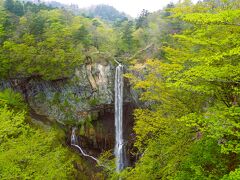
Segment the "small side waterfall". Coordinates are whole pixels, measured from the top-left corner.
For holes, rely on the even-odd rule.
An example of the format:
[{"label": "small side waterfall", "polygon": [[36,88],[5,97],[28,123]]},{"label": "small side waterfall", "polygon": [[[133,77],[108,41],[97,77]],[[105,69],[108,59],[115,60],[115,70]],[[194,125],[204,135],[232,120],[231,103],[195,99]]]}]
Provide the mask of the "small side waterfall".
[{"label": "small side waterfall", "polygon": [[122,130],[123,124],[123,85],[124,87],[123,78],[123,67],[120,63],[116,68],[115,81],[115,142],[115,148],[116,166],[116,171],[119,172],[124,168],[124,152],[123,133],[123,128]]},{"label": "small side waterfall", "polygon": [[73,145],[77,144],[76,130],[78,128],[74,127],[72,128],[71,139],[71,145]]},{"label": "small side waterfall", "polygon": [[73,127],[75,128],[72,128],[71,141],[71,145],[79,149],[82,155],[86,157],[88,157],[94,160],[95,162],[96,160],[96,163],[100,165],[99,160],[92,156],[85,153],[79,145],[77,145],[77,139],[76,132],[77,128]]}]

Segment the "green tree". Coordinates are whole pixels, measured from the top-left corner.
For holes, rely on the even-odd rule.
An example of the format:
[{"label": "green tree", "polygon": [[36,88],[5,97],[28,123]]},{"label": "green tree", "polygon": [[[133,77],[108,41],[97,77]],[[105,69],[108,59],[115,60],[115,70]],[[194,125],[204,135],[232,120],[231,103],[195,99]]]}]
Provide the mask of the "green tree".
[{"label": "green tree", "polygon": [[137,19],[136,20],[136,29],[143,28],[148,26],[148,23],[147,18],[150,13],[146,10],[144,8],[141,13]]},{"label": "green tree", "polygon": [[14,0],[5,0],[4,2],[4,6],[8,11],[13,12],[14,8]]},{"label": "green tree", "polygon": [[220,179],[223,177],[238,177],[239,155],[239,120],[240,116],[239,111],[239,79],[240,75],[239,66],[240,47],[239,34],[239,11],[233,3],[227,1],[217,5],[212,8],[212,2],[203,2],[193,5],[190,2],[186,1],[172,9],[172,17],[176,20],[186,24],[182,33],[173,35],[161,48],[165,55],[159,60],[150,60],[143,64],[134,64],[134,70],[140,72],[144,72],[144,77],[139,78],[129,75],[138,90],[142,92],[141,100],[145,101],[147,105],[148,109],[140,109],[135,112],[136,120],[135,131],[137,135],[136,145],[142,154],[142,157],[135,167],[128,173],[127,178],[137,179],[142,176],[145,179]]},{"label": "green tree", "polygon": [[121,32],[121,41],[119,43],[120,49],[119,47],[120,54],[125,53],[132,53],[135,47],[135,43],[133,37],[134,28],[134,24],[133,21],[125,21],[122,23]]},{"label": "green tree", "polygon": [[2,44],[4,38],[5,32],[5,24],[7,19],[7,15],[5,11],[4,12],[4,8],[0,5],[0,44]]},{"label": "green tree", "polygon": [[13,13],[18,16],[22,16],[24,13],[23,5],[20,1],[16,0],[18,1],[12,0],[5,0],[4,6],[6,9],[7,10],[12,13]]},{"label": "green tree", "polygon": [[22,107],[23,101],[20,95],[14,93],[10,90],[5,90],[4,92],[0,92],[0,134],[1,132],[0,141],[0,179],[14,179],[18,178],[23,179],[66,179],[72,176],[74,172],[73,171],[72,160],[70,155],[66,149],[58,141],[55,131],[46,132],[42,130],[38,130],[31,127],[26,123],[26,109]]},{"label": "green tree", "polygon": [[83,24],[75,33],[74,36],[75,41],[79,41],[83,44],[85,48],[89,48],[89,47],[92,43],[91,36],[89,32]]}]

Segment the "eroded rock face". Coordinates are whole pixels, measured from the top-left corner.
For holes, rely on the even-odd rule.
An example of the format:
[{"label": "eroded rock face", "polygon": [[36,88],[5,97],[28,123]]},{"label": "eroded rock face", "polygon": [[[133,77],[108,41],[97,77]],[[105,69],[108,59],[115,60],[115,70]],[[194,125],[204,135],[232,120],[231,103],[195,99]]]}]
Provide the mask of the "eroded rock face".
[{"label": "eroded rock face", "polygon": [[82,121],[87,118],[91,118],[91,109],[95,109],[102,105],[108,105],[113,104],[114,94],[114,76],[115,70],[114,66],[110,63],[103,63],[99,62],[97,63],[85,64],[80,66],[76,68],[75,73],[71,78],[67,79],[63,79],[52,81],[45,81],[38,77],[34,78],[24,79],[17,79],[9,81],[2,81],[0,85],[2,89],[13,87],[12,88],[23,93],[31,108],[38,114],[47,116],[49,119],[56,120],[62,123],[73,123]]},{"label": "eroded rock face", "polygon": [[[82,65],[81,67],[76,68],[75,75],[71,79],[55,88],[53,88],[51,84],[39,91],[37,95],[42,94],[46,97],[44,100],[39,99],[34,96],[29,96],[29,102],[32,107],[39,113],[47,113],[46,115],[52,118],[62,122],[75,121],[81,121],[87,118],[92,118],[91,109],[95,108],[99,106],[113,103],[113,95],[114,67],[110,64],[93,63],[93,64]],[[39,86],[39,84],[36,86],[35,87]]]},{"label": "eroded rock face", "polygon": [[111,64],[97,63],[93,63],[95,64],[90,64],[84,65],[81,67],[77,69],[75,74],[76,76],[79,80],[79,85],[84,84],[90,87],[93,93],[93,95],[101,101],[101,104],[109,104],[113,103],[113,98],[114,94],[113,89],[114,83],[114,68]]}]

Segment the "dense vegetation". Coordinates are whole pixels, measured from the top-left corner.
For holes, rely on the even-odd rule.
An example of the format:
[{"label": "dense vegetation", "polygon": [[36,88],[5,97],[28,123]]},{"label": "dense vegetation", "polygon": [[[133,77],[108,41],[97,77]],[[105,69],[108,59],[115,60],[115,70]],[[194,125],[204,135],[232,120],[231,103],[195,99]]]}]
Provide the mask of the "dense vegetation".
[{"label": "dense vegetation", "polygon": [[[75,68],[81,64],[93,61],[117,58],[129,67],[131,73],[126,75],[130,80],[135,89],[140,95],[141,107],[135,110],[135,123],[134,130],[136,134],[135,146],[140,156],[134,167],[126,168],[120,175],[110,172],[108,177],[113,179],[119,176],[123,179],[179,179],[183,180],[192,179],[240,179],[240,68],[240,0],[206,1],[193,4],[187,0],[178,4],[169,4],[165,9],[158,12],[150,13],[144,9],[136,20],[120,19],[109,19],[114,23],[109,24],[98,18],[78,16],[66,10],[49,7],[43,4],[22,3],[12,0],[0,1],[0,77],[4,79],[37,76],[43,79],[52,80],[70,77],[74,72]],[[30,178],[62,179],[74,176],[74,171],[71,153],[56,140],[57,136],[54,130],[47,132],[28,125],[27,107],[19,95],[14,93],[9,89],[0,93],[0,175],[2,179]]]},{"label": "dense vegetation", "polygon": [[112,6],[101,4],[103,5],[98,5],[90,7],[91,8],[84,9],[80,9],[80,14],[82,14],[86,16],[93,17],[98,17],[106,21],[106,22],[113,23],[120,21],[127,20],[127,15],[123,13],[121,13],[113,7]]},{"label": "dense vegetation", "polygon": [[[112,6],[103,4],[96,5],[86,8],[79,8],[78,5],[74,4],[69,5],[63,4],[59,2],[53,1],[48,1],[50,2],[46,2],[47,6],[55,8],[64,9],[70,11],[76,15],[79,15],[87,17],[95,18],[99,18],[111,24],[116,22],[119,21],[127,20],[129,16],[122,12],[120,12]],[[29,0],[30,2],[32,1],[30,0]]]},{"label": "dense vegetation", "polygon": [[1,35],[0,48],[1,67],[0,71],[1,77],[9,77],[13,78],[19,76],[24,77],[35,76],[39,76],[45,79],[55,79],[68,77],[74,72],[75,68],[81,64],[85,60],[92,60],[96,56],[107,56],[114,55],[116,50],[115,40],[117,36],[109,26],[98,19],[86,18],[79,16],[75,16],[71,13],[67,11],[58,9],[51,9],[42,4],[38,5],[28,3],[23,6],[21,3],[19,6],[19,1],[10,1],[1,2],[0,37]]},{"label": "dense vegetation", "polygon": [[20,94],[16,94],[11,90],[8,89],[0,93],[0,130],[1,134],[0,141],[0,179],[33,179],[31,178],[39,179],[53,179],[57,177],[65,179],[73,174],[74,170],[72,164],[72,157],[67,151],[59,142],[56,137],[56,133],[52,130],[47,132],[42,130],[31,127],[27,124],[26,106]]},{"label": "dense vegetation", "polygon": [[[93,62],[95,57],[104,55],[108,46],[111,46],[111,36],[112,31],[108,26],[98,19],[90,19],[74,15],[64,10],[51,8],[43,4],[36,5],[30,2],[23,4],[18,1],[9,0],[5,1],[0,1],[0,80],[22,79],[36,77],[47,80],[54,80],[62,78],[69,77],[73,74],[76,67],[82,64],[89,54],[95,54],[90,58]],[[65,132],[58,128],[45,126],[35,122],[30,115],[28,106],[21,95],[9,89],[3,90],[1,86],[0,99],[0,179],[73,179],[79,177],[82,179],[95,178],[97,175],[92,171],[92,167],[82,160],[79,155],[71,152],[64,141],[66,141]]]},{"label": "dense vegetation", "polygon": [[[144,77],[129,75],[136,88],[141,91],[141,99],[149,105],[135,111],[136,124],[135,129],[137,136],[136,144],[142,156],[134,168],[130,168],[123,176],[130,179],[240,179],[239,169],[240,161],[239,140],[240,100],[239,96],[240,84],[240,18],[239,1],[222,1],[218,4],[213,1],[194,4],[187,1],[174,7],[169,7],[165,22],[170,22],[173,26],[168,27],[174,33],[166,35],[159,48],[161,53],[159,57],[145,61],[141,64],[134,60],[133,69],[140,72],[144,72]],[[157,24],[150,19],[150,14],[148,23]],[[148,28],[143,29],[144,33]]]}]

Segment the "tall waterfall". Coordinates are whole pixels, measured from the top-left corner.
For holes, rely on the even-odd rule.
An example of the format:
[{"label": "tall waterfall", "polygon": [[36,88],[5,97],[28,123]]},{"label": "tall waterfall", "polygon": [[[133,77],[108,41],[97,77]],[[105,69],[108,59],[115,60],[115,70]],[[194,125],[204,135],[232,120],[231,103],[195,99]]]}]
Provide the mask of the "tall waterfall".
[{"label": "tall waterfall", "polygon": [[123,67],[120,63],[116,68],[115,79],[115,142],[115,148],[116,166],[116,171],[119,172],[124,168],[124,153],[123,134],[123,128],[122,130],[123,124],[123,85],[124,87],[123,78]]}]

